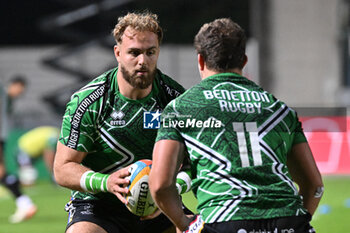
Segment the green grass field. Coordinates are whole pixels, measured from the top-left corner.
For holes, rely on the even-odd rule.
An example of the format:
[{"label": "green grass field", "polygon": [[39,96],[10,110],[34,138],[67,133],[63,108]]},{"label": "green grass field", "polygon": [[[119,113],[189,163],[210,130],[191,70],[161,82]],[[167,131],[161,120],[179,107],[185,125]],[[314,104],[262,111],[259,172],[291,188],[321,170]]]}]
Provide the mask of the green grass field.
[{"label": "green grass field", "polygon": [[[49,181],[40,181],[34,186],[24,188],[24,192],[33,198],[39,209],[38,213],[31,220],[17,224],[12,224],[8,223],[8,216],[13,213],[15,206],[14,201],[4,188],[0,186],[0,233],[60,233],[64,232],[66,222],[67,218],[67,214],[64,210],[64,206],[69,198],[69,191],[51,184]],[[312,223],[318,233],[345,233],[350,232],[350,176],[346,177],[330,177],[324,177],[324,181],[326,190],[317,213],[314,216]],[[186,195],[183,199],[190,209],[196,208],[191,195]]]},{"label": "green grass field", "polygon": [[331,177],[324,177],[325,192],[319,207],[317,211],[313,217],[312,223],[317,233],[346,233],[350,232],[350,176],[344,177]]},{"label": "green grass field", "polygon": [[31,187],[26,187],[22,190],[31,197],[38,207],[38,213],[33,218],[28,221],[17,224],[10,224],[8,221],[8,217],[15,211],[15,204],[12,198],[3,187],[1,187],[0,196],[0,233],[50,233],[60,233],[64,232],[67,215],[64,209],[64,205],[69,199],[69,190],[54,185],[48,181],[41,181]]}]

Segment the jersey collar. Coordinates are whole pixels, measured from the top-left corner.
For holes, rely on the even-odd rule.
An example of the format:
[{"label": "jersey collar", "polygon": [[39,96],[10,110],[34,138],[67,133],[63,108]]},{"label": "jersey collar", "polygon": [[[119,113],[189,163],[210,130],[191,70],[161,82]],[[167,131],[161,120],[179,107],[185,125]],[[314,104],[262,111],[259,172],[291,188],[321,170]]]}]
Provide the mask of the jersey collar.
[{"label": "jersey collar", "polygon": [[232,77],[232,76],[236,78],[242,78],[246,79],[245,77],[239,74],[235,73],[219,73],[208,77],[203,80],[205,80],[209,78],[209,79],[221,77]]}]

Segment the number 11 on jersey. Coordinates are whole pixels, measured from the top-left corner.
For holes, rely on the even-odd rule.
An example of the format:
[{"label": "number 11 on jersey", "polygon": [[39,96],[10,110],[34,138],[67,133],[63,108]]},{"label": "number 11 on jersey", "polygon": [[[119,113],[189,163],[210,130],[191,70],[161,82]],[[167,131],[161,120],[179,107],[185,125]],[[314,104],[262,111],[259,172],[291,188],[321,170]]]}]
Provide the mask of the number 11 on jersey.
[{"label": "number 11 on jersey", "polygon": [[249,167],[250,165],[248,154],[248,150],[246,140],[245,133],[248,132],[249,134],[249,140],[250,142],[254,166],[257,166],[262,165],[262,161],[258,135],[257,124],[256,122],[233,122],[233,128],[236,133],[237,137],[239,152],[241,160],[242,166],[243,167]]}]

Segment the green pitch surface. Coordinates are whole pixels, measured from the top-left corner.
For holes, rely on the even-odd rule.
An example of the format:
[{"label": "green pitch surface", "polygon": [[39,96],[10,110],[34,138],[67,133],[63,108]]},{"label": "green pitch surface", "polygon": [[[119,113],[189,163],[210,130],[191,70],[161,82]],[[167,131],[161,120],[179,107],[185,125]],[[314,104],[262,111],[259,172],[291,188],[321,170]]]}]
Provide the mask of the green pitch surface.
[{"label": "green pitch surface", "polygon": [[[32,197],[34,201],[38,206],[39,211],[32,219],[18,224],[9,224],[8,217],[12,214],[15,209],[15,205],[13,200],[6,190],[0,186],[0,233],[52,233],[63,233],[67,219],[67,214],[64,210],[64,205],[69,199],[69,190],[55,186],[48,181],[41,181],[31,187],[27,187],[23,189],[25,193]],[[324,177],[325,189],[325,193],[323,197],[319,208],[314,216],[312,223],[317,233],[332,233],[349,232],[350,226],[350,177],[330,177]],[[183,199],[187,206],[191,209],[195,209],[196,202],[192,195],[186,194]]]},{"label": "green pitch surface", "polygon": [[23,191],[30,196],[38,207],[38,212],[32,219],[18,224],[10,224],[8,221],[8,217],[15,212],[15,204],[14,200],[5,189],[1,185],[0,190],[0,233],[45,233],[63,233],[65,229],[65,225],[67,221],[67,214],[64,210],[64,206],[69,200],[69,190],[57,186],[48,181],[41,181],[32,186],[23,188]]},{"label": "green pitch surface", "polygon": [[350,176],[344,177],[336,177],[328,176],[323,179],[325,188],[325,192],[322,198],[319,206],[316,212],[313,217],[312,223],[317,233],[341,233],[350,232]]}]

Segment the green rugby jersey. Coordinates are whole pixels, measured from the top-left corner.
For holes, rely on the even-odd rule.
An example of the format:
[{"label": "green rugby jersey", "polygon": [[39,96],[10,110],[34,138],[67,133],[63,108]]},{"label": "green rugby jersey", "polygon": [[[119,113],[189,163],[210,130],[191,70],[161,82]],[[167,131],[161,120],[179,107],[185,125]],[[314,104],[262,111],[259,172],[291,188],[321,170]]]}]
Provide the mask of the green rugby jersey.
[{"label": "green rugby jersey", "polygon": [[192,185],[194,193],[198,200],[198,210],[206,223],[220,222],[233,220],[252,219],[262,219],[306,214],[306,209],[303,208],[302,201],[287,169],[286,163],[287,155],[294,144],[306,142],[300,123],[295,112],[271,94],[265,91],[253,82],[237,74],[231,73],[222,73],[206,78],[179,97],[168,104],[162,114],[162,125],[158,132],[156,141],[164,139],[178,140],[184,142],[190,155],[192,175]]},{"label": "green rugby jersey", "polygon": [[[151,159],[154,144],[156,136],[156,129],[144,129],[143,125],[144,121],[144,112],[162,110],[168,102],[177,97],[185,91],[183,87],[169,77],[157,70],[151,93],[143,99],[137,100],[128,99],[122,95],[119,91],[116,74],[117,74],[117,67],[98,77],[72,95],[70,102],[67,105],[63,120],[59,141],[65,145],[78,151],[88,152],[87,156],[83,159],[82,164],[97,172],[106,173],[111,173],[136,161],[142,159]],[[72,198],[79,199],[100,199],[107,198],[113,200],[117,203],[121,203],[115,196],[109,193],[99,193],[95,194],[73,191]]]}]

